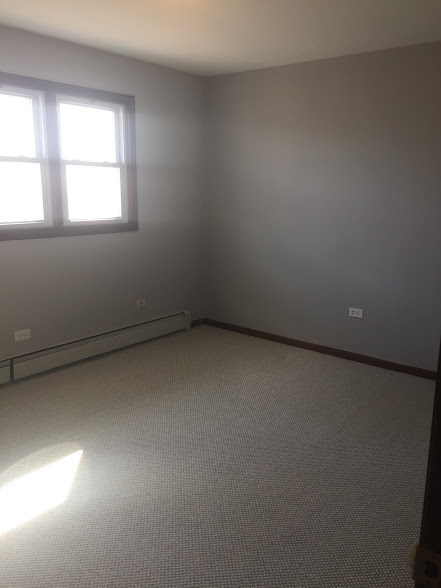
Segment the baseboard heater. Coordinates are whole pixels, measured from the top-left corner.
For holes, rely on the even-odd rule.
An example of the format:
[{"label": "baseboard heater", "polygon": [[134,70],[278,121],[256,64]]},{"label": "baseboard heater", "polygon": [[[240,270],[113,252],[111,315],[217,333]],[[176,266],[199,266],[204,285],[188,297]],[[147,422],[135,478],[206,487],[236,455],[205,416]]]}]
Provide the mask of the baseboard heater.
[{"label": "baseboard heater", "polygon": [[12,361],[8,360],[6,361],[0,362],[0,384],[8,383],[11,379],[10,375],[11,369],[11,362]]},{"label": "baseboard heater", "polygon": [[[85,359],[165,335],[191,328],[191,320],[190,311],[183,312],[100,335],[12,359],[11,364],[11,379],[16,380],[58,367]],[[6,382],[6,372],[4,376]]]}]

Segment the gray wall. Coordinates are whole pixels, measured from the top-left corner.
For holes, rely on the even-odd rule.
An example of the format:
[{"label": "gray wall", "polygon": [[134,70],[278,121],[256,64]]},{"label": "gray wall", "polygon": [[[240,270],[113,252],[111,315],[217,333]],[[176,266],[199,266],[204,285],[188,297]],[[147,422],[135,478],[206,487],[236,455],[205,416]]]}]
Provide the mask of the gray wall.
[{"label": "gray wall", "polygon": [[[207,80],[108,53],[0,26],[0,70],[132,94],[136,96],[139,206],[139,232],[51,239],[0,242],[0,360],[188,308],[195,318],[205,316],[300,339],[434,370],[441,322],[441,75],[441,44],[419,46],[213,78]],[[32,328],[32,340],[15,344],[14,330]],[[348,306],[364,308],[365,320],[348,319]],[[135,298],[146,296],[147,308],[135,310]]]},{"label": "gray wall", "polygon": [[[138,322],[183,309],[190,309],[195,318],[201,315],[201,141],[203,102],[202,79],[197,77],[92,49],[0,26],[0,70],[130,94],[136,97],[139,219],[139,232],[36,240],[0,242],[0,359],[43,348]],[[32,340],[14,343],[14,330],[32,328]],[[147,297],[147,307],[142,310],[135,309],[135,298]]]},{"label": "gray wall", "polygon": [[[209,316],[216,319],[428,369],[435,369],[441,322],[441,44],[432,44],[212,78],[209,82],[210,153],[209,188],[209,247],[205,255],[209,274]],[[365,309],[364,320],[348,319],[348,306]]]}]

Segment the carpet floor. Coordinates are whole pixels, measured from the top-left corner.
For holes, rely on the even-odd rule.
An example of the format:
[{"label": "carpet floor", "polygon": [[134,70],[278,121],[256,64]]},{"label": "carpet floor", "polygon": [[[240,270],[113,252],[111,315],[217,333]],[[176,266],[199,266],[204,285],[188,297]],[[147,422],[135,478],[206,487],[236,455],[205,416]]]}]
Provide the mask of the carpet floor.
[{"label": "carpet floor", "polygon": [[408,560],[412,545],[418,541],[434,389],[434,382],[201,325],[194,329],[0,387],[0,473],[34,453],[52,455],[68,444],[83,451],[68,497],[50,510],[0,535],[0,586],[6,588],[256,588],[392,588],[411,587]]}]

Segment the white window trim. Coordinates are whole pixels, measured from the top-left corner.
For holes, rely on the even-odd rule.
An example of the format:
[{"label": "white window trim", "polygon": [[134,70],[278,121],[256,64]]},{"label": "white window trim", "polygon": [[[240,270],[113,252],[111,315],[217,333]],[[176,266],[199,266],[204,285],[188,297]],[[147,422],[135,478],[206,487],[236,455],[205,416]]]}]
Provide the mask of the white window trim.
[{"label": "white window trim", "polygon": [[[13,94],[27,96],[41,96],[40,102],[34,101],[34,124],[38,121],[39,127],[35,135],[39,146],[38,158],[22,158],[27,162],[34,161],[39,163],[42,171],[42,184],[45,221],[6,223],[0,224],[0,241],[8,240],[74,236],[132,231],[138,231],[138,222],[135,121],[135,100],[133,96],[97,89],[89,88],[8,73],[0,72],[0,92],[6,88],[11,89]],[[62,168],[64,164],[61,157],[59,139],[59,119],[57,115],[57,96],[63,97],[75,104],[103,106],[119,112],[118,137],[119,154],[118,165],[120,169],[122,215],[116,219],[102,219],[78,221],[71,221],[65,218],[66,204],[63,199]],[[12,157],[7,160],[17,161],[21,159]],[[83,162],[92,165],[96,162]]]},{"label": "white window trim", "polygon": [[0,84],[0,93],[8,94],[32,99],[34,131],[36,157],[16,156],[8,156],[0,155],[0,161],[23,163],[38,163],[40,167],[44,219],[40,220],[21,222],[0,222],[0,231],[11,229],[16,230],[24,229],[31,226],[38,227],[53,227],[53,219],[51,202],[50,183],[48,166],[46,129],[43,106],[44,96],[42,91],[14,86]]},{"label": "white window trim", "polygon": [[[124,107],[123,105],[80,97],[76,97],[68,95],[57,94],[56,99],[56,105],[58,125],[58,139],[60,158],[60,166],[62,193],[63,211],[63,224],[66,226],[90,225],[126,223],[128,222],[127,183],[126,156],[124,146]],[[104,109],[114,112],[115,121],[116,162],[72,160],[62,159],[61,144],[60,105],[62,103],[76,105],[83,105],[96,108],[101,110]],[[121,209],[121,217],[99,219],[69,220],[68,215],[67,180],[66,167],[69,165],[73,165],[99,167],[110,167],[120,169]]]}]

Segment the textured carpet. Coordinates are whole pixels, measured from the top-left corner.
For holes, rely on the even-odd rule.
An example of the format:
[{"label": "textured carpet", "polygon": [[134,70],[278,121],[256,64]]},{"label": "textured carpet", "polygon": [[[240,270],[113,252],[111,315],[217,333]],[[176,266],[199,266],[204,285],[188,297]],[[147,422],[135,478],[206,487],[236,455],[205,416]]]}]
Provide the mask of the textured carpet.
[{"label": "textured carpet", "polygon": [[204,326],[188,332],[170,336],[0,388],[0,472],[32,453],[70,442],[84,451],[69,497],[56,508],[0,536],[0,586],[8,588],[141,587],[161,588],[226,587],[396,588],[413,586],[408,573],[409,552],[418,535],[422,504],[434,383],[421,379]]}]

